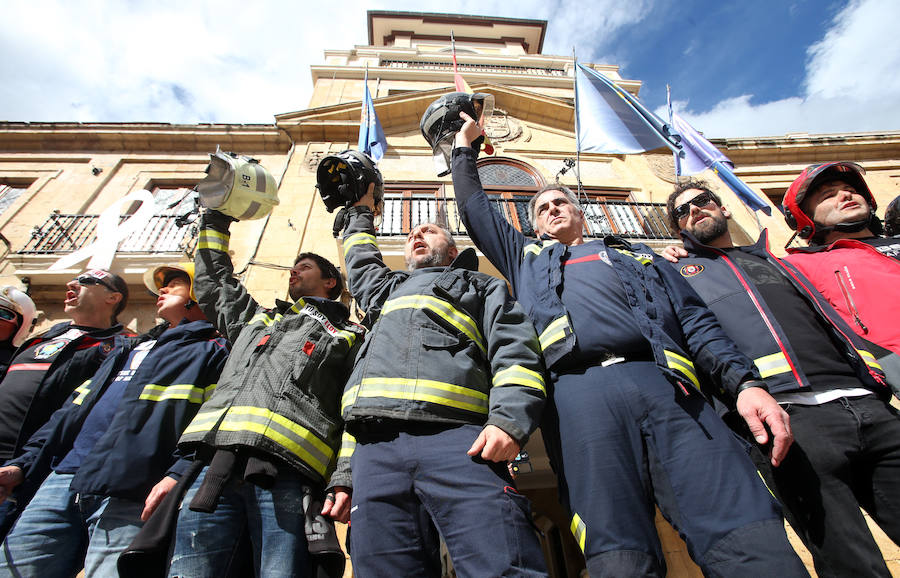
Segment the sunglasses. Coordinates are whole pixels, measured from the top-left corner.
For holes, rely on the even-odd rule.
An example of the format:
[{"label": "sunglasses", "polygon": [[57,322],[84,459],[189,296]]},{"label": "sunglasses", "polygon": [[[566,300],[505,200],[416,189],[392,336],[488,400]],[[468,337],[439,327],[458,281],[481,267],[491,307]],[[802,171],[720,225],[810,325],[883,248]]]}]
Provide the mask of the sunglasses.
[{"label": "sunglasses", "polygon": [[88,276],[81,276],[72,280],[80,285],[85,286],[100,285],[114,292],[121,292],[113,286],[102,280],[94,277]]},{"label": "sunglasses", "polygon": [[0,320],[7,321],[17,321],[17,314],[13,311],[4,308],[0,308]]},{"label": "sunglasses", "polygon": [[690,200],[675,207],[673,211],[673,216],[679,221],[689,215],[691,205],[701,208],[705,207],[712,203],[716,203],[710,192],[702,192],[694,197]]}]

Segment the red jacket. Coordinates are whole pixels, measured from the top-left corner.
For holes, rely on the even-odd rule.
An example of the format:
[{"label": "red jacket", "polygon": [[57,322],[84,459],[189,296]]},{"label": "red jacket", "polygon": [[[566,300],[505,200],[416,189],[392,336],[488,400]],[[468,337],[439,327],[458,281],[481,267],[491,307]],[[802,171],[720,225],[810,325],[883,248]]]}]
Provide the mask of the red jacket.
[{"label": "red jacket", "polygon": [[858,335],[895,353],[900,354],[900,261],[881,253],[875,248],[862,241],[854,239],[841,239],[827,246],[788,249],[789,254],[786,258],[808,278]]}]

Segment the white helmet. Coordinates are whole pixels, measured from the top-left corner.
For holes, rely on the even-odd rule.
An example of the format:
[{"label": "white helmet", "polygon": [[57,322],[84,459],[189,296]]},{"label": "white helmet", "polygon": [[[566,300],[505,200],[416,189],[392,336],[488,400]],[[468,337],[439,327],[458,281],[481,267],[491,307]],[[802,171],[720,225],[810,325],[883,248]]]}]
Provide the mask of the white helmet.
[{"label": "white helmet", "polygon": [[12,340],[13,346],[18,347],[24,342],[30,331],[37,312],[35,304],[28,295],[16,288],[11,286],[5,286],[0,289],[0,307],[13,312],[21,316],[21,323],[17,331]]},{"label": "white helmet", "polygon": [[217,210],[238,220],[249,220],[262,218],[271,212],[274,206],[279,204],[278,195],[278,186],[273,176],[254,159],[218,150],[214,154],[210,153],[210,162],[206,169],[207,175],[196,187],[201,205],[208,208]]}]

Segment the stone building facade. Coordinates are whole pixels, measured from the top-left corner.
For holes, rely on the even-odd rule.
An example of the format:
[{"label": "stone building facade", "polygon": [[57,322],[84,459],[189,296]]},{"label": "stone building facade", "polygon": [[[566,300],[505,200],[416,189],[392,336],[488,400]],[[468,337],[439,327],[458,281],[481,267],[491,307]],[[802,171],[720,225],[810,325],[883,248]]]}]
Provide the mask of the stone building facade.
[{"label": "stone building facade", "polygon": [[[299,251],[315,251],[340,263],[343,251],[332,235],[332,218],[315,192],[315,168],[324,155],[357,146],[364,74],[389,146],[379,166],[386,179],[386,213],[378,239],[389,265],[403,268],[402,245],[409,228],[424,220],[442,221],[453,231],[460,246],[472,246],[457,216],[450,177],[436,178],[430,150],[419,132],[419,118],[433,100],[453,88],[450,32],[454,34],[460,73],[476,91],[493,94],[497,107],[487,131],[497,151],[480,159],[481,176],[497,206],[517,227],[529,228],[522,206],[538,187],[555,180],[576,188],[575,168],[573,64],[571,57],[543,54],[546,21],[439,14],[368,12],[368,45],[325,51],[324,64],[311,67],[314,89],[307,107],[275,114],[272,125],[96,123],[0,123],[0,283],[27,288],[40,309],[39,330],[63,318],[64,283],[80,271],[80,266],[56,272],[47,270],[59,257],[93,243],[99,215],[121,197],[143,188],[154,194],[157,215],[148,226],[122,240],[113,266],[131,284],[131,302],[121,320],[137,331],[154,325],[155,300],[144,289],[140,278],[149,266],[189,259],[196,240],[189,214],[193,201],[190,189],[203,177],[209,154],[219,148],[255,157],[277,178],[280,204],[267,218],[233,225],[231,245],[236,272],[261,302],[269,304],[286,294],[287,268]],[[713,142],[736,163],[736,174],[777,206],[790,181],[809,163],[830,160],[855,160],[867,168],[867,180],[882,208],[900,192],[900,132],[828,135],[797,134],[762,138],[720,139]],[[638,155],[581,154],[580,165],[590,235],[615,233],[660,247],[676,242],[664,223],[664,203],[675,179],[671,154],[665,149]],[[523,490],[533,499],[553,576],[578,576],[583,564],[556,499],[554,481],[539,439],[529,444],[533,471],[519,476]],[[774,246],[784,246],[791,234],[776,207],[771,217],[749,212],[723,184],[707,175],[734,214],[731,231],[739,243],[755,239],[762,227],[770,228]],[[672,576],[700,576],[677,536],[661,518],[659,524]],[[622,78],[615,65],[592,64],[593,68],[637,96],[641,82]],[[897,546],[880,538],[893,569],[899,570]],[[483,257],[482,270],[497,274]],[[122,207],[123,215],[137,207]]]}]

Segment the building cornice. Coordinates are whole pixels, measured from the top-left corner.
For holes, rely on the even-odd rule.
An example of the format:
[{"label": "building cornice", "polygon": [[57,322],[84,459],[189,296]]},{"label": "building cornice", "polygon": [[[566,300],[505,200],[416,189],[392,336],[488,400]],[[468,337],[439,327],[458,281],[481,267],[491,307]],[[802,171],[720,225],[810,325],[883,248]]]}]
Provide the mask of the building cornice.
[{"label": "building cornice", "polygon": [[900,131],[883,131],[877,132],[825,134],[791,134],[780,136],[729,138],[711,139],[712,143],[719,148],[738,166],[744,165],[777,163],[788,164],[799,163],[806,164],[828,160],[865,160],[883,158],[897,158],[900,154]]},{"label": "building cornice", "polygon": [[[521,44],[528,53],[540,53],[543,49],[543,43],[546,35],[547,21],[543,20],[509,18],[473,15],[388,11],[368,11],[367,18],[369,44],[374,46],[383,45],[392,40],[394,33],[404,32],[415,38],[419,38],[449,40],[451,30],[455,32],[459,41],[465,38],[481,42],[515,42]],[[518,29],[519,34],[489,34],[496,28],[501,28],[505,30]],[[400,29],[394,28],[393,22],[402,23]],[[379,27],[381,22],[388,23],[386,27]],[[416,26],[406,26],[407,22]]]},{"label": "building cornice", "polygon": [[157,123],[52,123],[0,122],[0,151],[29,152],[104,151],[155,152],[199,151],[208,152],[218,146],[228,150],[237,150],[258,153],[276,153],[287,152],[292,142],[276,125],[250,124],[179,124]]},{"label": "building cornice", "polygon": [[[295,142],[320,141],[345,141],[354,142],[358,136],[361,101],[340,104],[276,115],[276,125],[291,135]],[[526,118],[531,122],[571,133],[574,129],[574,107],[569,101],[507,86],[482,83],[472,85],[473,91],[494,94],[497,107],[518,118]],[[413,92],[381,98],[374,100],[375,109],[388,135],[417,131],[422,114],[435,99],[447,92],[447,86],[430,90]]]}]

